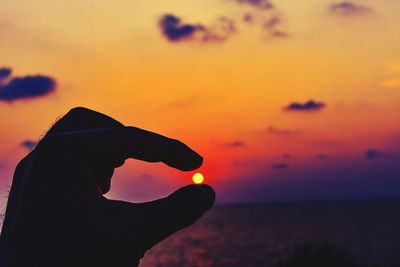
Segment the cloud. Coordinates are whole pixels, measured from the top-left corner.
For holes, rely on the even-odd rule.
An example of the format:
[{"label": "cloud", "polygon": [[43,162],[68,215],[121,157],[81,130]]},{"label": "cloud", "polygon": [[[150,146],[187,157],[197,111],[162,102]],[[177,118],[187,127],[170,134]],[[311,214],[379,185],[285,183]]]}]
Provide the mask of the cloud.
[{"label": "cloud", "polygon": [[290,166],[286,163],[278,162],[279,163],[275,163],[271,164],[271,168],[273,169],[280,170],[288,169],[289,167]]},{"label": "cloud", "polygon": [[275,7],[270,1],[266,0],[234,0],[236,3],[244,5],[249,5],[253,7],[266,10],[270,9],[274,9]]},{"label": "cloud", "polygon": [[272,126],[268,126],[266,129],[267,133],[275,135],[293,135],[294,133],[293,131],[286,129],[284,129],[276,128]]},{"label": "cloud", "polygon": [[329,6],[329,10],[332,14],[343,17],[349,17],[363,15],[371,13],[373,11],[372,8],[364,5],[355,3],[348,1],[341,1],[343,2],[334,3]]},{"label": "cloud", "polygon": [[181,23],[181,19],[171,14],[166,14],[160,19],[159,24],[160,28],[161,28],[164,35],[171,41],[176,41],[187,38],[192,37],[193,34],[199,29],[199,25],[183,24]]},{"label": "cloud", "polygon": [[[0,82],[0,101],[10,102],[21,99],[25,99],[41,97],[49,94],[55,91],[56,87],[56,82],[53,78],[46,76],[40,75],[10,78],[11,73],[11,69],[3,68],[2,71],[4,77]],[[5,79],[5,82],[1,81]]]},{"label": "cloud", "polygon": [[174,42],[193,40],[204,42],[221,42],[227,40],[232,34],[236,32],[236,28],[235,21],[227,17],[221,17],[216,21],[214,25],[210,26],[206,26],[200,23],[194,24],[182,23],[182,19],[172,14],[165,14],[160,18],[159,22],[159,26],[163,34],[169,41]]},{"label": "cloud", "polygon": [[313,100],[310,100],[304,103],[295,102],[291,103],[286,107],[285,106],[284,110],[289,111],[317,111],[322,109],[326,107],[326,104],[322,102],[317,102]]},{"label": "cloud", "polygon": [[259,12],[257,11],[249,11],[242,15],[241,19],[245,24],[250,25],[260,25],[263,32],[266,38],[266,39],[277,38],[281,38],[288,37],[289,35],[286,30],[283,29],[283,20],[280,14],[272,10],[271,11],[272,13]]},{"label": "cloud", "polygon": [[164,37],[171,42],[191,41],[212,42],[222,42],[228,40],[233,34],[238,32],[238,28],[243,24],[260,26],[266,39],[288,37],[288,33],[284,29],[281,14],[278,13],[274,5],[268,0],[229,0],[230,2],[240,6],[239,12],[230,12],[228,16],[220,16],[212,25],[206,25],[202,23],[189,23],[183,22],[181,18],[171,13],[165,14],[160,17],[158,24]]},{"label": "cloud", "polygon": [[239,140],[236,140],[234,141],[221,144],[225,147],[232,148],[240,148],[246,146],[246,143],[243,141]]},{"label": "cloud", "polygon": [[323,153],[316,155],[316,159],[321,160],[322,161],[330,159],[328,158],[330,157],[326,154],[321,154]]},{"label": "cloud", "polygon": [[376,149],[368,149],[365,153],[365,158],[369,160],[378,159],[376,158],[380,158],[385,155],[384,154],[383,152]]},{"label": "cloud", "polygon": [[8,78],[11,74],[12,73],[12,69],[10,68],[0,68],[0,83],[1,81],[2,80]]},{"label": "cloud", "polygon": [[21,147],[25,148],[28,152],[32,151],[35,147],[37,144],[37,142],[35,141],[30,140],[26,140],[21,143]]},{"label": "cloud", "polygon": [[281,18],[277,16],[274,16],[264,21],[263,26],[264,31],[268,33],[269,36],[279,38],[279,37],[283,38],[284,37],[288,37],[288,33],[280,29],[279,28],[282,23],[282,19]]},{"label": "cloud", "polygon": [[191,107],[196,104],[201,100],[203,96],[197,92],[195,93],[178,98],[172,101],[167,103],[165,106],[167,108],[186,108]]}]

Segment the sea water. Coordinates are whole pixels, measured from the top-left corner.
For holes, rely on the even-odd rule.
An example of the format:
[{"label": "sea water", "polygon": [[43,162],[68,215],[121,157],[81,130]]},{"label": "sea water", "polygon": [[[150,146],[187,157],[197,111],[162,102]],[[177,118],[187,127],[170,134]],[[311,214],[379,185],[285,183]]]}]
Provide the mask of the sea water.
[{"label": "sea water", "polygon": [[193,225],[171,236],[151,249],[141,261],[140,267],[229,267],[239,267],[265,266],[269,267],[286,266],[282,264],[292,257],[297,249],[306,247],[332,247],[342,252],[353,261],[364,266],[396,267],[400,266],[400,199],[391,199],[381,200],[328,201],[317,203],[291,203],[231,205],[216,206],[212,209]]}]

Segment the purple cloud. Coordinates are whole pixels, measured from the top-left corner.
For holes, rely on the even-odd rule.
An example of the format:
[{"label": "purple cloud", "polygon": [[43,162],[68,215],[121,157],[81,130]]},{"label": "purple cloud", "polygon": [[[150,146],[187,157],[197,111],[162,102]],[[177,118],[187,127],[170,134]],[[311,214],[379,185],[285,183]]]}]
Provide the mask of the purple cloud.
[{"label": "purple cloud", "polygon": [[159,24],[160,28],[161,28],[164,35],[168,40],[173,41],[178,41],[184,39],[186,39],[192,37],[195,32],[199,30],[200,26],[198,25],[187,24],[183,24],[181,23],[181,19],[171,14],[166,14],[160,19]]},{"label": "purple cloud", "polygon": [[329,11],[333,14],[339,16],[345,17],[349,17],[357,15],[362,15],[367,14],[372,12],[372,8],[369,7],[361,4],[357,4],[349,1],[342,1],[344,2],[334,3],[329,6]]},{"label": "purple cloud", "polygon": [[169,41],[173,42],[177,42],[186,40],[195,40],[205,42],[219,42],[227,40],[236,30],[235,21],[229,18],[225,17],[220,17],[214,25],[210,26],[206,26],[200,23],[194,24],[182,23],[182,20],[178,17],[172,14],[165,14],[160,18],[159,22],[159,26],[163,34]]},{"label": "purple cloud", "polygon": [[0,68],[0,81],[7,78],[11,75],[12,71],[12,69],[10,68]]},{"label": "purple cloud", "polygon": [[287,33],[284,31],[279,29],[280,25],[282,24],[282,20],[281,18],[277,16],[273,16],[265,21],[263,25],[263,29],[272,37],[278,37],[276,38],[283,37],[288,37],[288,33]]},{"label": "purple cloud", "polygon": [[268,0],[233,0],[239,4],[248,5],[249,5],[256,8],[263,9],[273,9],[276,7]]},{"label": "purple cloud", "polygon": [[326,104],[322,102],[317,102],[313,100],[310,100],[304,103],[295,102],[291,103],[286,107],[285,106],[284,110],[289,111],[317,111],[322,109],[326,107]]},{"label": "purple cloud", "polygon": [[25,148],[28,152],[33,150],[36,147],[37,143],[38,142],[30,140],[26,140],[21,143],[21,147]]},{"label": "purple cloud", "polygon": [[55,91],[56,87],[56,83],[54,79],[50,77],[41,75],[18,77],[10,78],[12,70],[8,68],[2,68],[0,71],[0,76],[3,79],[8,79],[0,83],[0,101],[12,102],[16,100],[23,99],[35,98],[44,96],[49,94]]}]

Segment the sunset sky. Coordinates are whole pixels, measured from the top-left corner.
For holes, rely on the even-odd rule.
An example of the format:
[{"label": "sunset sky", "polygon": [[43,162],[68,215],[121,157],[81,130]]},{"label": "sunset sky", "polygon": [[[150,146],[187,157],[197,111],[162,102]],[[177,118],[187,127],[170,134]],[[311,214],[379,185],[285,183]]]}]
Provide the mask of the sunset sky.
[{"label": "sunset sky", "polygon": [[[100,0],[0,0],[0,170],[0,197],[5,195],[15,166],[31,145],[47,130],[56,119],[75,106],[84,106],[112,116],[127,125],[132,125],[182,140],[202,155],[205,160],[200,170],[208,183],[216,189],[218,202],[284,201],[309,199],[400,195],[400,1],[394,0],[323,1],[319,0],[211,0],[193,1],[157,0],[143,1],[121,0],[112,1]],[[190,183],[193,172],[186,173],[171,169],[162,164],[152,164],[129,160],[123,168],[117,170],[109,197],[133,201],[144,201],[164,196],[181,186]]]}]

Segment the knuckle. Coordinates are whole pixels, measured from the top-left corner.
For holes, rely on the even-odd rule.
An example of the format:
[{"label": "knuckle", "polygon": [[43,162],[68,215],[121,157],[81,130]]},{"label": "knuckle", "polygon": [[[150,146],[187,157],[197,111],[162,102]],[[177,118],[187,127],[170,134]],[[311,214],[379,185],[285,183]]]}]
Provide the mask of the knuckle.
[{"label": "knuckle", "polygon": [[86,113],[90,112],[90,110],[84,107],[83,107],[77,106],[79,107],[75,107],[69,110],[69,112],[64,116],[70,117],[81,116]]}]

